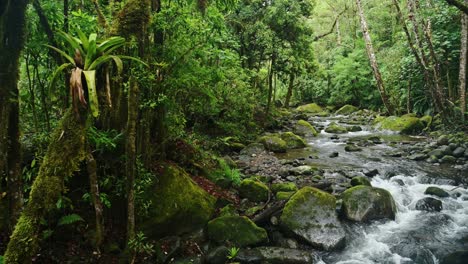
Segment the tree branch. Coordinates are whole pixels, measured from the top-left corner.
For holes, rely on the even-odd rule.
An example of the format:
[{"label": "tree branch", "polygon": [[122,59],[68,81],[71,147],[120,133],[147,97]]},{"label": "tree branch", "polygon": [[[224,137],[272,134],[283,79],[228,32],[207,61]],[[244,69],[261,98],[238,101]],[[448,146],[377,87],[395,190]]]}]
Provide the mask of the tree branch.
[{"label": "tree branch", "polygon": [[334,30],[336,26],[337,22],[339,18],[347,9],[346,7],[342,12],[337,15],[333,24],[331,28],[328,32],[325,33],[314,37],[313,41],[318,41],[318,40],[327,36],[333,33]]},{"label": "tree branch", "polygon": [[457,8],[461,11],[468,15],[468,6],[464,4],[458,0],[445,0],[448,4],[453,6]]}]

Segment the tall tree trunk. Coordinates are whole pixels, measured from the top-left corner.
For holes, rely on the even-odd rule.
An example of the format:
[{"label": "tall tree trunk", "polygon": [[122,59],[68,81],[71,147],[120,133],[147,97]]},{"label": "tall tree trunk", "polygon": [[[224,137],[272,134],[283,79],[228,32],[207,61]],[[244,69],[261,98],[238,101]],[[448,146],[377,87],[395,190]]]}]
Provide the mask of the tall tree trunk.
[{"label": "tall tree trunk", "polygon": [[19,75],[19,57],[23,46],[24,38],[23,38],[27,0],[7,1],[3,0],[0,4],[0,107],[0,188],[2,188],[2,182],[6,181],[8,189],[6,190],[0,189],[0,192],[7,192],[9,203],[9,209],[11,224],[14,224],[21,211],[23,198],[22,193],[21,170],[20,166],[21,156],[20,143],[18,86],[17,86]]},{"label": "tall tree trunk", "polygon": [[268,117],[271,107],[273,91],[273,82],[274,70],[275,58],[275,54],[274,52],[271,56],[270,66],[268,78],[268,92],[267,105],[265,113],[265,116]]},{"label": "tall tree trunk", "polygon": [[95,237],[95,247],[99,250],[104,238],[104,234],[103,211],[103,206],[100,198],[98,181],[97,170],[97,163],[93,155],[92,150],[90,146],[88,146],[87,155],[87,169],[89,177],[90,189],[91,196],[95,211],[96,230]]},{"label": "tall tree trunk", "polygon": [[4,257],[5,263],[12,264],[26,264],[31,262],[38,249],[41,229],[41,221],[55,206],[57,201],[64,189],[64,179],[71,176],[75,171],[79,170],[79,166],[86,156],[85,146],[86,132],[87,130],[86,121],[83,113],[81,118],[77,116],[73,110],[69,109],[63,118],[60,124],[55,130],[51,137],[51,142],[39,170],[39,174],[34,181],[29,196],[29,201],[20,217],[8,244]]},{"label": "tall tree trunk", "polygon": [[285,107],[289,107],[291,96],[292,98],[292,94],[294,85],[295,75],[293,71],[291,71],[289,77],[289,83],[284,105]]},{"label": "tall tree trunk", "polygon": [[379,68],[376,57],[371,38],[368,28],[366,19],[364,13],[364,11],[362,7],[361,0],[356,0],[356,4],[358,9],[358,11],[360,18],[361,27],[363,35],[366,45],[366,49],[370,63],[375,79],[377,83],[377,87],[380,93],[383,104],[384,103],[385,107],[390,114],[394,114],[394,109],[390,103],[387,95],[382,77]]},{"label": "tall tree trunk", "polygon": [[[461,115],[462,121],[465,121],[466,103],[466,71],[468,44],[468,15],[464,13],[462,14],[461,45],[460,59],[459,80],[459,89],[460,103]],[[468,0],[465,0],[465,4],[468,4]]]}]

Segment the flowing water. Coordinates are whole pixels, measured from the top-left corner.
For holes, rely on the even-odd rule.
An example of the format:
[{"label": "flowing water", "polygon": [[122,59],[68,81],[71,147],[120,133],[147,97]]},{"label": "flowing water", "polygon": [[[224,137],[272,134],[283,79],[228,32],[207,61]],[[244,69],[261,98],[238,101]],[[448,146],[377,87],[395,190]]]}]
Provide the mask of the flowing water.
[{"label": "flowing water", "polygon": [[[440,259],[447,254],[455,251],[468,249],[468,189],[460,181],[464,176],[468,178],[468,171],[446,166],[433,165],[425,162],[417,162],[398,157],[392,157],[388,154],[393,152],[404,151],[412,144],[426,139],[415,137],[405,137],[383,132],[372,131],[370,127],[363,126],[364,130],[341,135],[339,139],[330,139],[332,135],[322,131],[318,137],[309,139],[309,144],[318,151],[319,159],[313,160],[311,164],[320,166],[331,172],[325,175],[329,179],[337,175],[336,170],[354,170],[359,171],[377,169],[380,173],[371,179],[372,186],[388,190],[393,196],[398,208],[396,219],[365,224],[345,223],[347,234],[347,247],[340,252],[324,253],[320,256],[319,263],[359,264],[364,263],[411,263],[432,264],[439,263]],[[440,198],[443,204],[443,210],[439,212],[427,212],[415,210],[415,205],[418,200],[428,196],[423,193],[430,186],[437,186],[449,192],[452,197]],[[349,140],[356,140],[375,135],[379,136],[383,139],[383,143],[363,147],[363,152],[345,152],[344,147]],[[326,126],[330,121],[325,119],[317,119],[312,121],[316,125]],[[288,154],[299,157],[306,153],[299,151]],[[335,158],[328,158],[332,152],[339,152],[339,156]]]}]

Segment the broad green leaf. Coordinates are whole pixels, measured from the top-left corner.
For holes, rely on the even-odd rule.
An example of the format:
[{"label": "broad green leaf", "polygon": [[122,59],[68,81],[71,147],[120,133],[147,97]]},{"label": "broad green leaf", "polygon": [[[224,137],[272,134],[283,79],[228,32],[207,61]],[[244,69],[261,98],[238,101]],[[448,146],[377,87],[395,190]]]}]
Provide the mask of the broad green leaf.
[{"label": "broad green leaf", "polygon": [[77,32],[83,46],[84,50],[88,50],[89,44],[88,38],[86,36],[79,28],[77,31]]},{"label": "broad green leaf", "polygon": [[60,36],[69,44],[72,49],[72,51],[75,51],[77,48],[84,57],[85,53],[81,45],[82,43],[80,39],[76,38],[65,32],[61,31],[60,32]]},{"label": "broad green leaf", "polygon": [[48,47],[58,52],[59,53],[71,63],[74,65],[75,64],[74,59],[65,52],[55,47],[45,44],[43,45],[47,47]]},{"label": "broad green leaf", "polygon": [[60,66],[53,72],[52,77],[50,81],[49,88],[49,95],[52,91],[54,90],[52,90],[55,85],[56,81],[58,77],[62,71],[69,67],[71,67],[75,64],[67,63],[65,63]]},{"label": "broad green leaf", "polygon": [[108,39],[99,44],[97,48],[98,53],[104,53],[108,54],[112,51],[124,45],[125,41],[125,39],[121,37],[112,37]]},{"label": "broad green leaf", "polygon": [[94,117],[98,117],[99,113],[99,109],[98,98],[96,87],[96,73],[95,69],[90,71],[83,71],[87,83],[88,89],[88,94],[91,112]]},{"label": "broad green leaf", "polygon": [[[90,37],[89,47],[88,48],[84,65],[84,70],[91,70],[89,68],[94,59],[94,58],[96,55],[96,40]],[[93,35],[92,33],[91,35]]]},{"label": "broad green leaf", "polygon": [[99,57],[90,65],[88,70],[95,70],[101,66],[102,64],[106,63],[111,60],[114,60],[115,64],[116,64],[119,75],[123,70],[123,64],[122,60],[118,56],[110,55],[105,55]]}]

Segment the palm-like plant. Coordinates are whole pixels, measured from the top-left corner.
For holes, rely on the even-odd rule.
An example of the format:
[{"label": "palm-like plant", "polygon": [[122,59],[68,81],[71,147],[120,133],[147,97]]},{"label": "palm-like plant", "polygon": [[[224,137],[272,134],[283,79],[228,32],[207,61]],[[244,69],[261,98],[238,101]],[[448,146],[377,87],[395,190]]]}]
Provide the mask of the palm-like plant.
[{"label": "palm-like plant", "polygon": [[102,41],[97,41],[97,34],[93,33],[86,37],[84,33],[78,30],[78,38],[64,32],[59,33],[66,43],[74,53],[73,58],[65,51],[53,46],[47,45],[46,46],[56,51],[64,57],[67,62],[58,67],[52,76],[51,87],[54,86],[57,78],[61,72],[69,68],[73,68],[71,73],[70,82],[70,93],[75,111],[77,111],[79,102],[85,109],[88,104],[86,101],[81,77],[84,75],[86,81],[91,112],[94,117],[99,116],[99,108],[98,97],[96,87],[96,72],[101,66],[113,60],[120,75],[123,69],[123,64],[122,59],[130,59],[138,62],[144,64],[142,61],[134,57],[112,54],[115,50],[121,47],[125,44],[125,39],[121,37],[111,37]]}]

